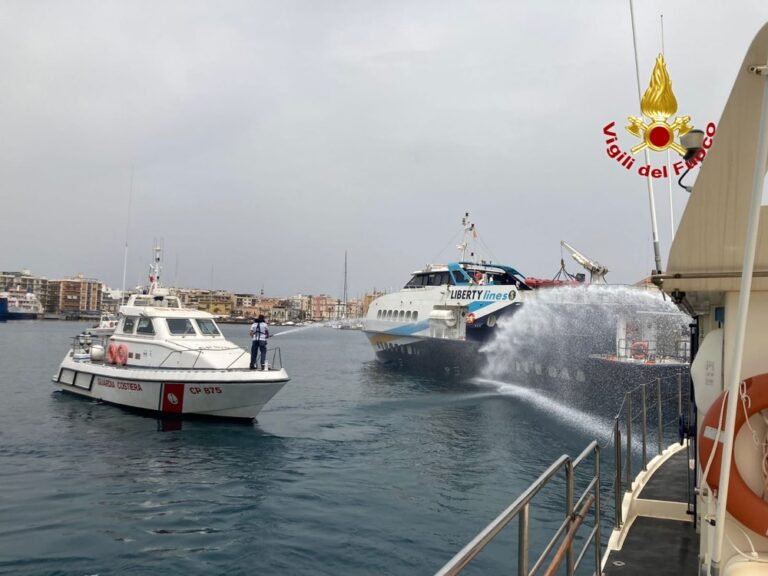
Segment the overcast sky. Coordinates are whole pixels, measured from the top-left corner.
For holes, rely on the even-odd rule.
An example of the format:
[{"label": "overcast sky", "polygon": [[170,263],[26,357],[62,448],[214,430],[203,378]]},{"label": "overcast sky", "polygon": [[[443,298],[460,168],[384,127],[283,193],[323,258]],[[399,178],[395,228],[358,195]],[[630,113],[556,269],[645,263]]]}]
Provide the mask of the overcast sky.
[{"label": "overcast sky", "polygon": [[[607,158],[602,127],[615,120],[624,150],[639,142],[623,130],[628,114],[639,115],[628,1],[610,0],[529,2],[468,0],[91,1],[0,0],[0,110],[1,270],[27,270],[54,279],[81,273],[120,288],[127,231],[129,287],[144,279],[154,238],[165,242],[165,284],[281,295],[324,292],[341,296],[345,250],[349,255],[349,294],[400,287],[414,270],[429,262],[454,260],[461,215],[467,210],[494,258],[530,276],[551,277],[559,270],[562,239],[609,267],[611,283],[633,283],[654,268],[650,211],[645,181]],[[697,128],[718,120],[747,47],[768,16],[766,1],[639,1],[635,3],[642,91],[646,89],[661,42],[659,15],[664,14],[665,55],[680,115],[689,115]],[[671,228],[668,184],[659,180],[655,189],[662,256],[666,263]],[[672,195],[675,219],[681,216],[688,195],[675,184]],[[565,254],[570,272],[583,271]],[[653,155],[652,163],[664,164],[666,153]]]}]

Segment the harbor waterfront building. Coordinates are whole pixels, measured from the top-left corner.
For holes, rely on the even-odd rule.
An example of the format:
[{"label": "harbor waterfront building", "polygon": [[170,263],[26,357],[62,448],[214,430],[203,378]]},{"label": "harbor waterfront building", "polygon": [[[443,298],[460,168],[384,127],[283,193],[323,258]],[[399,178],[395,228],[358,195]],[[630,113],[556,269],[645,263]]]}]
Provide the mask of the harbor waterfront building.
[{"label": "harbor waterfront building", "polygon": [[[310,320],[319,322],[361,317],[365,315],[370,304],[381,292],[366,293],[362,297],[348,300],[345,305],[341,299],[325,294],[298,294],[285,298],[269,297],[262,294],[237,293],[221,290],[175,288],[174,292],[183,306],[208,312],[220,318],[239,320],[255,318],[262,314],[274,323],[301,322]],[[34,294],[52,318],[59,317],[76,318],[97,316],[101,313],[116,313],[121,303],[131,294],[136,294],[138,289],[130,289],[123,292],[109,287],[100,280],[86,277],[82,274],[67,278],[50,280],[46,277],[33,275],[30,270],[0,271],[0,292],[17,289]]]},{"label": "harbor waterfront building", "polygon": [[49,280],[48,285],[49,289],[46,304],[46,311],[72,317],[91,316],[99,317],[102,307],[102,294],[103,284],[97,279],[85,278],[82,273],[76,277],[59,280]]},{"label": "harbor waterfront building", "polygon": [[40,277],[33,275],[30,270],[22,270],[20,271],[0,271],[0,292],[5,291],[9,291],[17,288],[25,292],[33,293],[48,311],[49,293],[49,280],[45,277]]}]

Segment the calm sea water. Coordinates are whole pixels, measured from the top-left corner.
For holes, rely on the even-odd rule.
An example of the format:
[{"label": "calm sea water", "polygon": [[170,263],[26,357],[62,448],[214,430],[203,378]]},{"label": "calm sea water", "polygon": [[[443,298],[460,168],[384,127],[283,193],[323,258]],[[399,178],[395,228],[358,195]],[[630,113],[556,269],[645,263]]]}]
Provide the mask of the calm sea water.
[{"label": "calm sea water", "polygon": [[[87,325],[67,322],[0,322],[0,573],[77,575],[108,574],[263,574],[432,574],[525,489],[560,454],[576,455],[596,435],[606,437],[611,421],[569,410],[516,385],[481,381],[447,382],[394,372],[378,366],[362,332],[315,328],[285,332],[270,341],[279,347],[292,381],[270,402],[253,425],[184,421],[180,429],[168,430],[157,420],[55,391],[50,381],[74,334]],[[514,571],[516,535],[513,531],[483,553],[472,573]],[[562,516],[562,495],[558,491],[532,511],[532,525],[553,526]],[[223,326],[227,337],[247,346],[247,326]]]}]

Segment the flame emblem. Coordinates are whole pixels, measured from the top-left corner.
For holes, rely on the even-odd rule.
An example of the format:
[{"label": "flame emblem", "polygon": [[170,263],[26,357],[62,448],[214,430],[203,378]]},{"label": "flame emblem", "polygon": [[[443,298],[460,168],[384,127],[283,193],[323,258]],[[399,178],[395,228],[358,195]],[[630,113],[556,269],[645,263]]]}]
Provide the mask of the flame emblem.
[{"label": "flame emblem", "polygon": [[661,151],[671,148],[680,154],[685,156],[686,150],[675,141],[675,136],[680,137],[689,132],[693,127],[690,123],[690,116],[677,117],[670,125],[666,120],[677,112],[677,101],[674,95],[663,55],[659,54],[656,61],[649,86],[641,101],[641,112],[652,121],[647,125],[641,117],[631,116],[627,117],[630,123],[626,128],[629,133],[644,141],[631,148],[632,155],[647,147],[655,151]]}]

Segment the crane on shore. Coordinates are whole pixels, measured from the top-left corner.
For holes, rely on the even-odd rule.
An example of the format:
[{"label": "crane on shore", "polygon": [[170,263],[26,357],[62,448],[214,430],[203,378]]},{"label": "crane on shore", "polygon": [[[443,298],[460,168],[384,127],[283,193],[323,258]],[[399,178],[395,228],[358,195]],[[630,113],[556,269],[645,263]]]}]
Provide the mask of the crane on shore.
[{"label": "crane on shore", "polygon": [[574,248],[565,241],[561,241],[561,246],[569,252],[575,261],[588,271],[590,272],[590,283],[595,284],[606,284],[605,276],[609,272],[608,268],[589,258]]}]

